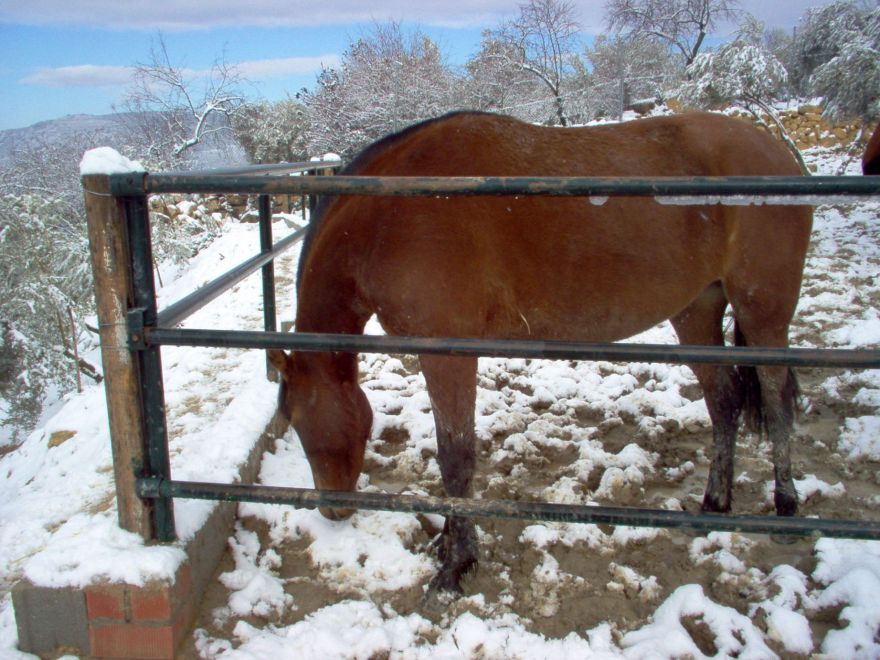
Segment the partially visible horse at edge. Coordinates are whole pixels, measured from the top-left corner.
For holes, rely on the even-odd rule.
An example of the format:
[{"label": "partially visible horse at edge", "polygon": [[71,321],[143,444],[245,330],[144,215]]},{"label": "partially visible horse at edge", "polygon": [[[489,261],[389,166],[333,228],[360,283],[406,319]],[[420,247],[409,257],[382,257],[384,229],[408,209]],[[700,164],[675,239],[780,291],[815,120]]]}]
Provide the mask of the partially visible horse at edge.
[{"label": "partially visible horse at edge", "polygon": [[862,169],[864,175],[880,175],[880,123],[875,128],[873,133],[866,146],[862,160]]},{"label": "partially visible horse at edge", "polygon": [[[500,197],[391,197],[342,196],[324,199],[316,212],[300,259],[296,329],[303,332],[359,334],[374,313],[387,333],[402,336],[527,339],[605,342],[627,338],[669,318],[682,344],[724,345],[723,316],[728,305],[733,309],[737,345],[787,347],[789,325],[796,308],[812,221],[812,208],[800,206],[671,206],[646,198],[612,198],[597,206],[584,198]],[[455,113],[411,127],[368,146],[342,173],[348,175],[395,176],[628,176],[799,175],[803,173],[786,148],[767,133],[744,122],[712,114],[686,114],[591,128],[542,128],[502,116],[479,113]],[[299,433],[318,489],[355,490],[372,424],[372,411],[358,381],[357,354],[271,351],[270,360],[282,375],[278,411]],[[766,434],[772,445],[777,515],[794,516],[799,505],[791,471],[790,440],[796,409],[797,386],[793,372],[785,367],[741,367],[693,365],[712,420],[714,449],[702,509],[713,513],[730,511],[735,439],[741,417]],[[448,496],[470,497],[475,466],[475,412],[477,357],[420,355],[434,417],[442,482]],[[429,590],[461,591],[460,578],[477,564],[476,525],[469,519],[451,516],[437,542],[441,566]],[[326,517],[341,520],[352,513],[321,510]]]}]

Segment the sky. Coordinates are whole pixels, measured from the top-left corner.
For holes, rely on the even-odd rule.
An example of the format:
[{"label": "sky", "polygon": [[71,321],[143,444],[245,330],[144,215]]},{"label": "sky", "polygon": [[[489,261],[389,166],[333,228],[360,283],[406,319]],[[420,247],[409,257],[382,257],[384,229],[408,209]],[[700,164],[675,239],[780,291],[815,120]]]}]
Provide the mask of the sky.
[{"label": "sky", "polygon": [[[219,58],[237,66],[253,84],[249,96],[275,101],[314,85],[322,66],[334,66],[351,41],[366,33],[375,22],[398,20],[408,29],[418,28],[439,43],[451,64],[461,64],[478,51],[481,31],[517,15],[519,0],[329,0],[154,0],[147,4],[130,0],[0,0],[0,129],[17,128],[73,114],[105,114],[113,112],[126,92],[133,65],[149,62],[151,49],[162,35],[173,64],[197,72],[207,70]],[[741,0],[740,6],[770,27],[793,28],[807,8],[827,4],[831,0]],[[605,0],[575,0],[585,39],[604,32]],[[733,26],[725,26],[714,36],[717,41],[729,36]]]}]

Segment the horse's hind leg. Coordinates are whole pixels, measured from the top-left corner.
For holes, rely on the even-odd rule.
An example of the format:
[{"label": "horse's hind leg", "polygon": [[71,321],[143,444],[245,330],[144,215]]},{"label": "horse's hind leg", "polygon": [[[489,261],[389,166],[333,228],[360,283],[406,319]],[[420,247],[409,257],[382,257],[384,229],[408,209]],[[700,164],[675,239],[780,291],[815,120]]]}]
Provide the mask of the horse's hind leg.
[{"label": "horse's hind leg", "polygon": [[[745,389],[756,393],[746,399],[746,417],[755,431],[763,431],[771,444],[775,476],[775,507],[777,515],[790,516],[797,512],[798,498],[792,474],[790,452],[790,442],[796,414],[798,390],[795,375],[790,368],[782,366],[739,367]],[[739,342],[749,345],[783,348],[788,346],[788,328],[797,300],[797,289],[785,296],[784,278],[778,277],[775,286],[763,290],[770,300],[763,299],[757,304],[749,295],[739,296],[733,286],[728,289],[737,323]]]},{"label": "horse's hind leg", "polygon": [[[475,464],[475,411],[477,358],[471,358],[421,355],[420,360],[432,405],[438,444],[438,462],[447,495],[453,497],[470,497]],[[439,554],[442,564],[440,571],[430,585],[430,589],[461,592],[460,577],[476,566],[477,548],[476,527],[471,519],[449,516],[439,543]]]},{"label": "horse's hind leg", "polygon": [[[713,447],[708,481],[702,505],[703,511],[726,512],[731,509],[735,443],[739,417],[743,406],[743,398],[738,375],[733,367],[698,364],[690,365],[702,387],[713,429]],[[687,308],[671,320],[681,343],[696,345],[723,345],[723,315],[728,302],[719,283],[712,284]]]},{"label": "horse's hind leg", "polygon": [[[757,390],[756,395],[746,397],[746,417],[753,431],[764,433],[772,448],[775,481],[774,502],[777,515],[790,516],[797,514],[798,497],[792,474],[790,451],[791,440],[797,408],[798,388],[794,372],[788,367],[761,366],[739,368],[746,390]],[[781,339],[764,327],[751,327],[737,316],[737,322],[747,345],[758,346],[787,347],[787,339]]]}]

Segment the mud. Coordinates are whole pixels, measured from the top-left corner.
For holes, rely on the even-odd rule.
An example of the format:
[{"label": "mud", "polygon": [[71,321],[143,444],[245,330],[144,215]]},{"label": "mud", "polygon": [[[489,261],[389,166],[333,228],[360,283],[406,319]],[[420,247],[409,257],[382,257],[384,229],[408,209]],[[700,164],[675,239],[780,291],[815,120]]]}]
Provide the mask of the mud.
[{"label": "mud", "polygon": [[[404,615],[415,612],[441,626],[468,610],[478,616],[517,615],[531,631],[559,639],[571,633],[582,635],[604,621],[610,624],[615,637],[644,625],[660,603],[681,584],[700,584],[710,599],[762,621],[757,605],[775,594],[776,585],[767,578],[775,567],[786,563],[809,576],[816,564],[812,539],[781,543],[761,535],[717,534],[698,536],[679,531],[614,529],[594,526],[539,525],[499,520],[479,520],[480,560],[478,570],[463,581],[464,597],[438,602],[424,599],[429,575],[408,589],[370,592],[325,579],[309,557],[309,537],[272,542],[265,522],[246,516],[239,524],[259,534],[263,553],[278,553],[278,572],[296,606],[270,616],[247,618],[253,626],[293,624],[324,606],[349,598],[368,598],[382,610]],[[708,423],[623,407],[610,409],[586,400],[542,399],[532,363],[519,361],[511,371],[480,363],[483,414],[505,404],[512,408],[508,416],[498,415],[479,433],[479,463],[473,491],[485,499],[584,501],[620,506],[698,510],[706,481],[711,434]],[[839,449],[840,432],[846,418],[875,413],[877,409],[854,396],[867,383],[858,375],[807,368],[799,371],[803,408],[792,445],[795,478],[818,485],[801,504],[799,515],[827,518],[874,519],[880,498],[880,463],[866,459],[848,460]],[[410,405],[424,415],[426,398],[420,387],[417,359],[394,355],[364,364],[364,380],[383,422],[368,447],[366,470],[373,488],[443,495],[432,451],[414,436]],[[772,515],[772,497],[765,485],[774,478],[767,445],[755,434],[741,434],[736,449],[735,514]],[[821,250],[811,258],[830,261],[807,271],[804,293],[818,300],[824,291],[837,294],[852,254],[845,249],[832,256]],[[214,580],[195,624],[213,638],[232,639],[237,618],[217,618],[230,592]],[[811,309],[795,320],[792,336],[799,345],[821,346],[840,321]],[[420,530],[407,541],[411,552],[430,554],[438,523],[435,517],[419,517]],[[839,626],[837,609],[806,612],[817,648],[827,631]],[[637,381],[633,390],[653,388],[659,377],[649,368],[629,372],[623,367],[597,366],[602,378],[631,373]],[[682,622],[706,655],[715,655],[714,639],[700,619]],[[584,442],[599,444],[607,456],[633,457],[599,464],[583,455]],[[874,284],[860,288],[853,306],[878,307],[880,297]],[[702,395],[691,375],[677,390],[686,399],[697,401]],[[777,642],[765,640],[781,657],[794,657]],[[396,375],[394,382],[376,377],[383,369]],[[395,389],[395,398],[381,399],[383,388]],[[233,562],[227,557],[218,572],[230,571]],[[187,656],[196,657],[192,646],[186,647]]]}]

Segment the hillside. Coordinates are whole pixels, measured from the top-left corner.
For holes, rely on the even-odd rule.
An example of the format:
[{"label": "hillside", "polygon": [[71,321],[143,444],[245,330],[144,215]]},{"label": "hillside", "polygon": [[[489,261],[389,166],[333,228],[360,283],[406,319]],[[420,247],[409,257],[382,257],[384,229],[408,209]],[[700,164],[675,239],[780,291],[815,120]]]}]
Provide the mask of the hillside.
[{"label": "hillside", "polygon": [[[105,115],[71,115],[57,119],[40,122],[24,128],[0,130],[0,167],[10,164],[15,152],[42,145],[58,143],[75,137],[96,136],[96,142],[119,149],[125,144],[125,120],[129,113],[116,113]],[[239,145],[228,135],[219,145],[210,146],[200,145],[195,148],[196,158],[201,167],[214,167],[244,164],[246,159]]]}]

